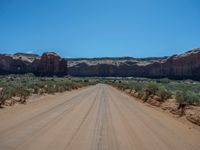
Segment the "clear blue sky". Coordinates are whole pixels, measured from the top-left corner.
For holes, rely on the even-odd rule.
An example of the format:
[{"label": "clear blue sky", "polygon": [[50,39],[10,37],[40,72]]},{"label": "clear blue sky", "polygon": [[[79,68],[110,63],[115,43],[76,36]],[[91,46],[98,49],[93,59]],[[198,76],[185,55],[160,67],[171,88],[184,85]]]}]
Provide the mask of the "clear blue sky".
[{"label": "clear blue sky", "polygon": [[0,0],[0,53],[31,52],[40,54],[45,51],[54,51],[65,57],[91,57],[114,56],[129,56],[138,57],[159,56],[170,55],[176,53],[181,53],[190,49],[200,47],[200,0]]}]

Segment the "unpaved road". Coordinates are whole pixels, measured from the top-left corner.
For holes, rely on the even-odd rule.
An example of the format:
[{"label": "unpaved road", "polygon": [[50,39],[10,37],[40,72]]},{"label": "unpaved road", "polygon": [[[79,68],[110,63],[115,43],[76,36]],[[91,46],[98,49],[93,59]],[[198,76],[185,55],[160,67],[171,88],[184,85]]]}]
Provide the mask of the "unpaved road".
[{"label": "unpaved road", "polygon": [[43,97],[39,100],[26,105],[21,105],[6,109],[0,110],[0,150],[103,150],[101,149],[110,150],[200,150],[200,132],[194,129],[190,129],[185,125],[165,115],[136,101],[132,98],[109,86],[101,84],[79,90],[56,95]]}]

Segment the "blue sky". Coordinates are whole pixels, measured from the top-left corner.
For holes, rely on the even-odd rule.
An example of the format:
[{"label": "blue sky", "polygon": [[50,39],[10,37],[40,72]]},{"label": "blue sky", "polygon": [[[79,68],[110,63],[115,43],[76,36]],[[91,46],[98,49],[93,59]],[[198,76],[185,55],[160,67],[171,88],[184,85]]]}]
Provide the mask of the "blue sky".
[{"label": "blue sky", "polygon": [[63,57],[92,57],[115,56],[129,56],[138,57],[161,56],[170,55],[176,53],[181,53],[193,48],[200,47],[200,0],[0,0],[0,53],[31,52],[40,54],[45,51],[55,51]]}]

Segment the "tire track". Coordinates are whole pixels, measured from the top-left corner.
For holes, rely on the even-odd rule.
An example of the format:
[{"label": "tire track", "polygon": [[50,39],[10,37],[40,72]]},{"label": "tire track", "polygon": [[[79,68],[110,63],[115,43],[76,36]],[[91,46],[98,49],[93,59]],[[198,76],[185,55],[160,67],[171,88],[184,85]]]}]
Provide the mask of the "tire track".
[{"label": "tire track", "polygon": [[[14,130],[18,130],[16,128],[20,127],[18,126],[22,126],[24,125],[28,122],[35,120],[33,119],[38,119],[38,117],[41,118],[39,117],[43,118],[44,116],[42,115],[45,115],[55,110],[56,109],[58,109],[58,107],[63,107],[63,105],[68,105],[68,103],[69,103],[75,99],[76,99],[83,96],[85,94],[84,92],[86,91],[81,91],[81,94],[78,94],[74,96],[68,100],[61,103],[57,105],[56,105],[49,109],[42,112],[43,113],[36,114],[36,115],[32,117],[22,121],[22,122],[15,124],[11,127],[10,128],[5,130],[6,131],[1,131],[0,134],[1,135],[5,134],[3,133],[8,133],[8,129],[10,133],[11,132]],[[88,93],[92,91],[87,91]],[[95,89],[92,90],[95,91]]]},{"label": "tire track", "polygon": [[[29,139],[33,139],[31,137],[35,135],[37,135],[37,133],[46,127],[50,124],[57,121],[61,115],[61,120],[63,115],[66,113],[68,114],[69,112],[73,110],[73,108],[79,104],[82,100],[82,98],[85,94],[86,95],[86,99],[89,97],[93,96],[88,94],[89,93],[92,91],[84,91],[80,94],[79,94],[60,104],[55,106],[49,110],[46,111],[41,114],[39,114],[19,124],[17,124],[14,128],[7,130],[0,134],[0,141],[6,141],[3,143],[8,143],[12,142],[14,146],[15,145],[14,143],[18,144],[18,140],[20,138],[14,138],[12,134],[18,132],[19,137],[20,137],[21,141],[23,140],[23,144],[21,143],[20,145],[24,145],[24,143],[25,143],[23,139],[26,138],[27,136],[28,135],[21,136],[23,132],[28,133],[29,137]],[[51,116],[52,112],[56,110],[59,110],[60,112],[57,112],[52,115]],[[47,118],[50,114],[50,118],[45,120],[42,118]],[[92,89],[93,92],[96,89]],[[27,128],[30,128],[30,130],[27,130]],[[66,108],[64,107],[69,106]],[[62,109],[61,108],[63,108],[63,111]],[[60,111],[59,109],[61,109]],[[88,93],[85,93],[86,92]],[[45,116],[46,115],[48,116]]]},{"label": "tire track", "polygon": [[[110,93],[111,97],[114,96],[116,100],[117,98],[120,99],[116,102],[119,104],[115,104],[117,108],[117,105],[123,106],[121,107],[118,106],[119,111],[121,108],[121,114],[125,113],[126,112],[122,110],[125,110],[130,113],[134,115],[128,118],[124,115],[125,116],[120,118],[126,119],[127,122],[131,122],[130,123],[129,125],[131,129],[132,127],[133,126],[138,129],[142,127],[145,132],[152,136],[151,137],[153,140],[154,138],[154,143],[158,149],[162,149],[165,147],[165,149],[170,149],[168,150],[175,149],[182,149],[182,147],[186,148],[187,149],[191,149],[197,150],[196,148],[187,141],[188,142],[184,142],[182,139],[185,137],[181,137],[176,133],[175,133],[171,130],[164,124],[161,123],[160,120],[156,119],[155,116],[153,116],[147,113],[139,107],[133,105],[133,104],[129,98],[125,96],[121,93],[115,89],[112,89]],[[136,119],[137,123],[133,124],[134,122],[133,118],[134,119]],[[179,139],[177,142],[176,139]],[[137,128],[137,124],[139,125]],[[123,100],[123,101],[121,100],[122,98]],[[138,103],[136,102],[135,102],[136,104]],[[145,142],[145,140],[142,141]],[[169,136],[172,135],[174,136]]]},{"label": "tire track", "polygon": [[94,108],[95,104],[96,102],[97,104],[97,100],[99,93],[98,91],[91,105],[88,110],[84,116],[82,120],[75,131],[73,135],[70,139],[68,143],[67,141],[67,144],[65,148],[65,149],[69,149],[70,146],[73,141],[78,134],[81,128],[86,121],[88,117],[90,112],[91,112],[92,108]]},{"label": "tire track", "polygon": [[[75,99],[73,103],[69,108],[65,110],[53,119],[48,122],[45,124],[40,128],[36,131],[35,132],[31,137],[22,144],[19,145],[21,146],[17,148],[17,150],[19,149],[23,149],[20,147],[26,147],[23,145],[29,145],[33,140],[42,135],[46,132],[48,132],[49,128],[51,128],[55,126],[55,125],[59,123],[59,121],[68,116],[69,114],[70,116],[70,112],[71,112],[82,103],[86,103],[88,101],[84,102],[83,99]],[[92,95],[86,95],[85,99],[87,99],[87,100],[93,97],[94,95],[94,93],[90,94]]]},{"label": "tire track", "polygon": [[[27,108],[17,112],[16,114],[12,114],[14,111],[6,113],[11,116],[10,121],[1,122],[0,131],[0,149],[5,150],[78,150],[147,150],[198,150],[200,146],[200,133],[194,129],[190,130],[184,125],[171,118],[137,102],[132,98],[109,86],[101,84],[99,84],[85,90],[70,94],[65,98],[60,95],[55,103],[52,98],[46,102],[50,102],[46,108],[45,101],[40,108],[36,108],[42,103],[36,102],[31,110],[31,105],[27,105]],[[26,116],[19,113],[30,110]],[[13,122],[13,126],[5,127],[8,123]],[[0,118],[5,114],[1,112]],[[20,120],[20,116],[26,117]]]}]

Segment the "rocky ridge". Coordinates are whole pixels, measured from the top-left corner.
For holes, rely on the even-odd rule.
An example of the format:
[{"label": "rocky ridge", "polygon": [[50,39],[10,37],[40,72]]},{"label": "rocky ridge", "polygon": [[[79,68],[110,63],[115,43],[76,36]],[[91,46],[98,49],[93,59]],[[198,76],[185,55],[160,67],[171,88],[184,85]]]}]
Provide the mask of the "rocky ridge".
[{"label": "rocky ridge", "polygon": [[45,52],[41,57],[36,55],[27,55],[22,53],[15,55],[17,54],[12,55],[2,54],[0,56],[0,74],[17,74],[34,73],[35,75],[42,76],[51,76],[55,75],[59,76],[63,76],[67,74],[67,61],[56,54],[57,53],[51,52]]},{"label": "rocky ridge", "polygon": [[194,49],[192,50],[180,55],[174,55],[169,57],[157,58],[145,58],[141,59],[128,57],[128,58],[115,59],[111,58],[93,59],[68,59],[69,74],[73,76],[126,76],[124,77],[131,76],[140,77],[161,78],[166,77],[176,79],[191,79],[200,80],[200,49]]},{"label": "rocky ridge", "polygon": [[189,51],[183,54],[170,56],[171,57],[151,58],[140,58],[124,57],[114,58],[110,57],[106,58],[84,58],[72,59],[62,58],[53,52],[45,52],[42,56],[19,53],[14,55],[0,54],[0,74],[16,74],[33,73],[39,76],[51,76],[55,75],[60,76],[68,75],[73,76],[95,76],[108,77],[112,76],[131,77],[131,76],[138,77],[161,78],[167,77],[174,79],[189,79],[200,80],[200,47]]}]

